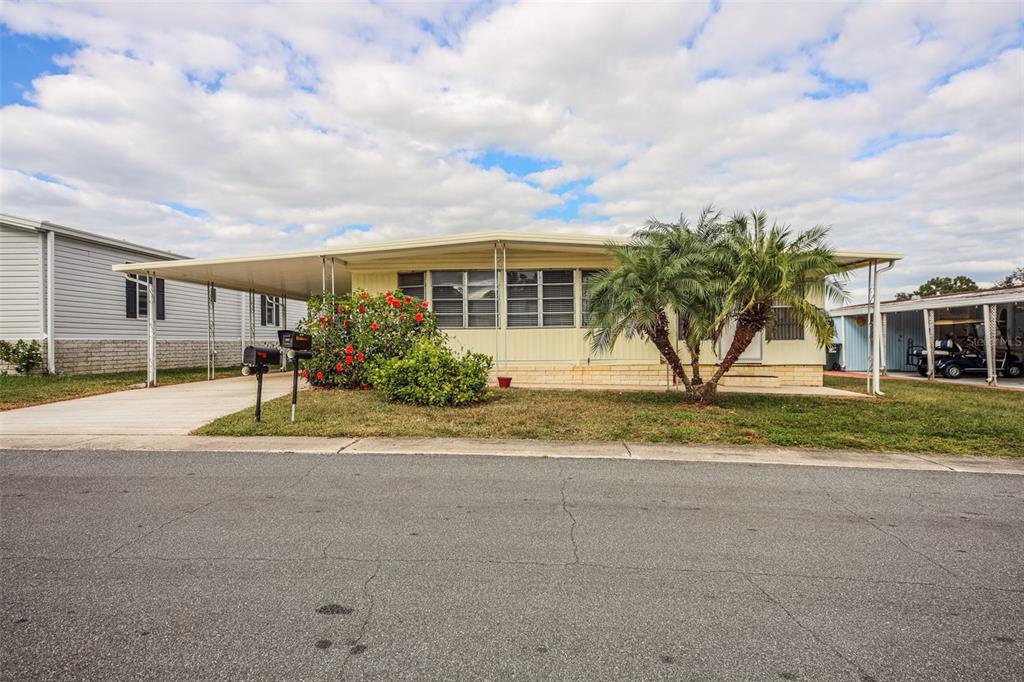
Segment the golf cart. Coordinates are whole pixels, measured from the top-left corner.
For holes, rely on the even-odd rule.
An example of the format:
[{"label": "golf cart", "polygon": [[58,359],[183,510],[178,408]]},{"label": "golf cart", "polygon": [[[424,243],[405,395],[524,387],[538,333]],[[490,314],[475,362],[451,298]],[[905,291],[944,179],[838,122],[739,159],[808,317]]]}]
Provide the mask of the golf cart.
[{"label": "golf cart", "polygon": [[[967,373],[987,373],[987,361],[984,346],[984,335],[978,326],[984,323],[982,319],[936,320],[935,327],[949,327],[950,331],[940,340],[936,340],[934,353],[935,373],[950,379],[956,379]],[[1005,327],[999,325],[998,329],[1004,348],[996,350],[995,367],[998,373],[1005,377],[1012,378],[1020,377],[1024,371],[1024,365],[1018,356],[1008,351],[1009,345]],[[912,352],[917,359],[917,371],[922,376],[928,376],[927,356],[924,347],[918,347]],[[967,333],[958,337],[955,330],[959,324],[968,329]]]}]

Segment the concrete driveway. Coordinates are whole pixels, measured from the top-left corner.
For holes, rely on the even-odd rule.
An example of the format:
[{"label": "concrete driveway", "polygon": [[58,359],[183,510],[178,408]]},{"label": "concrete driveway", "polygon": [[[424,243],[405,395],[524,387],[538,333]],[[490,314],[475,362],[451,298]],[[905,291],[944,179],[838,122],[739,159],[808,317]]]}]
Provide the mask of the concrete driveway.
[{"label": "concrete driveway", "polygon": [[[5,436],[34,435],[183,435],[216,418],[255,405],[256,389],[255,377],[239,377],[174,385],[147,389],[136,389],[0,412],[0,433]],[[292,374],[276,373],[265,376],[263,392],[264,401],[290,393]]]},{"label": "concrete driveway", "polygon": [[1024,680],[1024,476],[622,460],[301,454],[0,452],[0,679],[389,680],[867,680]]}]

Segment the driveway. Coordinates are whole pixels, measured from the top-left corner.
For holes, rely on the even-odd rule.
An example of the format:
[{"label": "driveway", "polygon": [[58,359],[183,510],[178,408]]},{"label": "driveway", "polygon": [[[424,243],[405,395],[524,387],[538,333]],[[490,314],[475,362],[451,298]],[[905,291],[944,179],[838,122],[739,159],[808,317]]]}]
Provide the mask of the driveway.
[{"label": "driveway", "polygon": [[[136,389],[0,412],[0,432],[6,436],[29,435],[175,435],[186,434],[218,417],[255,405],[256,378],[239,376],[232,378],[189,383],[146,389]],[[264,401],[290,393],[292,374],[274,373],[265,376],[263,393]]]},{"label": "driveway", "polygon": [[734,464],[334,454],[0,452],[3,523],[0,529],[0,675],[5,679],[474,679],[1017,680],[1024,675],[1024,476]]}]

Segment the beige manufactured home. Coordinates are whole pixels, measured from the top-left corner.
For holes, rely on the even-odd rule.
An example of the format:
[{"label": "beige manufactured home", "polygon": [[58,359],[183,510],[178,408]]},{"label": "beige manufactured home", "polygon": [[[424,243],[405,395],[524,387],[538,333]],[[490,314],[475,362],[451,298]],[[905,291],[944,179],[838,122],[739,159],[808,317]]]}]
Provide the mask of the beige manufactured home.
[{"label": "beige manufactured home", "polygon": [[[455,346],[486,353],[495,357],[496,374],[509,375],[518,386],[544,385],[672,388],[673,378],[651,343],[637,339],[620,341],[609,354],[594,353],[587,340],[588,310],[584,282],[592,272],[615,266],[606,249],[606,237],[506,232],[467,234],[351,246],[327,250],[244,257],[151,262],[114,266],[115,271],[256,292],[265,295],[299,298],[331,291],[341,294],[362,289],[374,292],[398,289],[428,301]],[[758,337],[725,380],[724,384],[769,387],[821,384],[825,355],[808,329],[787,321],[786,310],[779,310],[780,323],[771,338]],[[839,256],[851,269],[899,259],[900,254],[840,251]],[[720,349],[708,341],[702,357],[710,365],[717,361]]]}]

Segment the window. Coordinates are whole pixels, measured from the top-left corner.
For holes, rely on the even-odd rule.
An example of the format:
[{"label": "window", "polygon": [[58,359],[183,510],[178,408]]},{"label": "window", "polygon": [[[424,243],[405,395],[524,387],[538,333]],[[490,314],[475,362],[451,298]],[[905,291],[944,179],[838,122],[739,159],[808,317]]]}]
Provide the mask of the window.
[{"label": "window", "polygon": [[[126,305],[126,318],[133,319],[146,319],[148,315],[148,284],[138,282],[133,279],[126,279],[125,301]],[[165,320],[165,299],[164,295],[165,281],[161,278],[156,278],[156,316],[158,320]],[[138,279],[152,283],[152,279],[139,277]]]},{"label": "window", "polygon": [[261,295],[260,298],[261,320],[261,326],[268,326],[279,327],[281,323],[281,316],[282,302],[280,297]]},{"label": "window", "polygon": [[769,325],[767,337],[768,341],[795,340],[804,340],[804,325],[798,321],[792,308],[787,306],[778,306],[773,308],[774,320],[774,325]]},{"label": "window", "polygon": [[582,296],[582,326],[589,326],[591,321],[590,298],[588,294],[587,287],[588,279],[605,271],[602,270],[583,270],[581,274],[581,280],[583,285]]},{"label": "window", "polygon": [[522,327],[571,327],[575,325],[575,291],[573,270],[549,270],[545,271],[511,271],[507,273],[508,297],[508,309],[507,320],[509,328]]},{"label": "window", "polygon": [[409,273],[398,273],[398,288],[406,295],[421,300],[425,300],[425,272],[411,272]]},{"label": "window", "polygon": [[434,313],[439,327],[446,328],[496,328],[496,291],[494,273],[490,271],[431,271],[431,296]]}]

